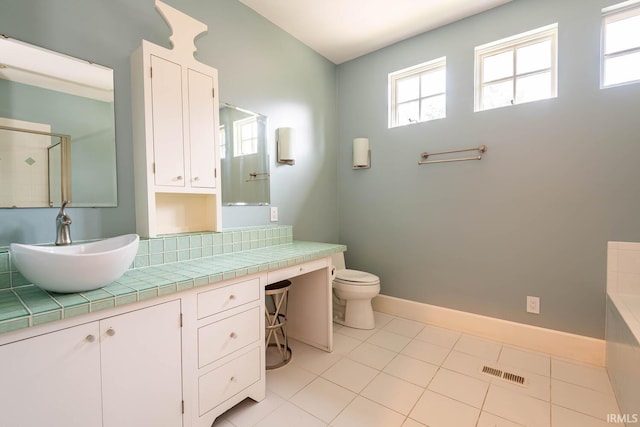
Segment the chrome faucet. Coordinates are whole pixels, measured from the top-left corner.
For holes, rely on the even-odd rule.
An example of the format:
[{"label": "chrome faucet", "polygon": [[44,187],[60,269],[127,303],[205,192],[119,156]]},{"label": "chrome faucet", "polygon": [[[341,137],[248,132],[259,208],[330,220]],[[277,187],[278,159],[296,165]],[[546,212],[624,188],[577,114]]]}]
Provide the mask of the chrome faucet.
[{"label": "chrome faucet", "polygon": [[72,242],[70,234],[70,226],[72,222],[71,218],[66,214],[64,209],[69,202],[69,200],[64,200],[59,212],[56,218],[56,238],[55,245],[70,245]]}]

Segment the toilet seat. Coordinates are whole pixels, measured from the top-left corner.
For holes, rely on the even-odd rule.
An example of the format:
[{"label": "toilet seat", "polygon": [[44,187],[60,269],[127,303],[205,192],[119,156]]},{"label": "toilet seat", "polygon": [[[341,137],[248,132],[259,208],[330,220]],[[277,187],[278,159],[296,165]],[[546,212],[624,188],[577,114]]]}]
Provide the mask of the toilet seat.
[{"label": "toilet seat", "polygon": [[357,270],[346,269],[336,270],[336,276],[333,283],[355,286],[373,286],[378,285],[380,281],[378,276],[365,272]]}]

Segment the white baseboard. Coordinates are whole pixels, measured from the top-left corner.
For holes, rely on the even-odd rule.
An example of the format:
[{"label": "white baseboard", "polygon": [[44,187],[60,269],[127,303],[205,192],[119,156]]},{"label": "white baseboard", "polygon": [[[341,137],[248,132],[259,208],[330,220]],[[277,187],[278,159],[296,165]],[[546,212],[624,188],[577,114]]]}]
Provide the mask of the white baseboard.
[{"label": "white baseboard", "polygon": [[565,358],[605,367],[605,341],[589,337],[529,325],[480,315],[383,295],[378,295],[373,301],[374,310],[384,313],[483,337],[504,343]]}]

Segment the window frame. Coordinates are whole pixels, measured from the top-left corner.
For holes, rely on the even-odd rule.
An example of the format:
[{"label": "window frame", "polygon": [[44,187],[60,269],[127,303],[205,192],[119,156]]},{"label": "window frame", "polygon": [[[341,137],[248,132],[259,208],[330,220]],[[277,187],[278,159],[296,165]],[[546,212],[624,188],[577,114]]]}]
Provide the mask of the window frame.
[{"label": "window frame", "polygon": [[629,48],[624,50],[611,53],[605,53],[606,39],[606,28],[608,24],[640,15],[640,1],[636,0],[622,2],[621,3],[602,9],[601,43],[600,66],[600,88],[602,89],[626,85],[629,84],[640,83],[640,75],[637,79],[610,84],[605,84],[605,63],[607,59],[622,57],[631,54],[640,53],[640,45],[634,48]]},{"label": "window frame", "polygon": [[226,157],[226,128],[224,124],[219,126],[219,134],[220,138],[219,149],[219,155],[220,159],[225,159]]},{"label": "window frame", "polygon": [[[446,96],[447,92],[446,73],[446,55],[445,56],[393,72],[388,74],[388,103],[389,107],[388,116],[388,128],[400,127],[435,120],[446,118]],[[398,102],[396,101],[397,95],[397,85],[399,81],[417,76],[419,80],[418,98],[411,100],[411,102],[418,100],[419,104],[419,112],[417,121],[404,124],[398,123]],[[421,75],[440,69],[444,70],[445,77],[444,92],[439,92],[422,97],[421,94]],[[444,116],[420,121],[422,104],[422,100],[444,95],[445,99],[445,111]],[[410,101],[406,101],[400,104],[403,104]]]},{"label": "window frame", "polygon": [[[241,119],[233,121],[234,143],[234,148],[233,157],[240,157],[248,155],[257,154],[258,152],[258,147],[257,140],[258,142],[257,116],[252,116]],[[250,138],[246,139],[242,139],[242,129],[247,126],[255,126],[255,137]],[[256,147],[255,151],[245,152],[243,150],[245,141],[252,141],[252,145]]]},{"label": "window frame", "polygon": [[[549,99],[557,98],[558,94],[558,24],[554,23],[546,26],[475,47],[475,93],[474,112],[478,112]],[[521,48],[536,44],[547,40],[551,41],[551,56],[550,67],[519,74],[517,72],[517,50]],[[550,96],[546,98],[517,102],[517,79],[524,77],[540,74],[550,72]],[[484,58],[500,54],[509,51],[513,51],[513,72],[511,76],[493,80],[488,82],[483,82],[483,71]],[[496,107],[483,108],[483,89],[485,85],[512,81],[513,87],[513,98],[510,104]]]}]

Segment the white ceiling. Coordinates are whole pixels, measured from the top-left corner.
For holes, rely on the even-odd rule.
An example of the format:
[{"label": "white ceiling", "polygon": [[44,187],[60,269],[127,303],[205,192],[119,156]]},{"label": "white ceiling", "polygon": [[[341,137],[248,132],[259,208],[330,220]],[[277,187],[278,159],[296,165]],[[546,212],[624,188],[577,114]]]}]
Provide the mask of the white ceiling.
[{"label": "white ceiling", "polygon": [[246,5],[334,63],[339,64],[405,39],[506,3],[512,0],[238,0]]}]

